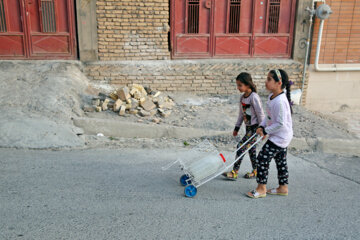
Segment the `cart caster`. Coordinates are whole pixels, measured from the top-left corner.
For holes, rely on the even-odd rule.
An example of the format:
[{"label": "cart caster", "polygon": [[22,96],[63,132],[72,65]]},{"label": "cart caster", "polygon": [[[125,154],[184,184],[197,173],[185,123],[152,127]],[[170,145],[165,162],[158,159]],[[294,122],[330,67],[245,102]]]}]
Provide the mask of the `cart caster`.
[{"label": "cart caster", "polygon": [[188,180],[190,178],[185,174],[180,177],[180,182],[182,186],[186,186],[192,183],[190,182],[192,181]]},{"label": "cart caster", "polygon": [[197,189],[196,187],[192,185],[187,185],[189,186],[186,186],[184,190],[185,196],[190,198],[194,197],[197,193]]}]

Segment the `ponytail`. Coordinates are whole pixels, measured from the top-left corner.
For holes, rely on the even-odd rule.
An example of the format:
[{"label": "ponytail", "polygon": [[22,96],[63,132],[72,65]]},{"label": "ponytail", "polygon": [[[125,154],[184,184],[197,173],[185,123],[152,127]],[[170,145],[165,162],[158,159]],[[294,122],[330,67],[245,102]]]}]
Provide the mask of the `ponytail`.
[{"label": "ponytail", "polygon": [[[288,100],[290,107],[291,113],[293,113],[291,97],[291,90],[290,90],[292,83],[289,79],[288,75],[284,70],[280,69],[272,70],[271,69],[270,73],[275,81],[278,82],[279,82],[281,79],[282,83],[281,89],[286,89],[286,96]],[[280,77],[279,75],[280,72]]]},{"label": "ponytail", "polygon": [[256,93],[257,91],[256,85],[253,83],[252,78],[250,74],[245,72],[240,73],[237,77],[236,80],[239,81],[244,84],[250,87],[251,91]]}]

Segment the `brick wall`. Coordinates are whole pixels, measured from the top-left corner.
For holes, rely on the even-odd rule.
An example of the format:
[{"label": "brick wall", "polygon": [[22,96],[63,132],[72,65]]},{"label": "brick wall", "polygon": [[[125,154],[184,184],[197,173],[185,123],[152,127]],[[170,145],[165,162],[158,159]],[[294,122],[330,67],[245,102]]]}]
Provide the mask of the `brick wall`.
[{"label": "brick wall", "polygon": [[170,59],[170,55],[168,43],[169,19],[169,0],[97,0],[98,43],[99,60],[161,60]]},{"label": "brick wall", "polygon": [[[237,92],[235,84],[235,79],[238,74],[243,71],[249,72],[262,95],[267,94],[264,85],[268,71],[275,68],[282,68],[287,72],[291,80],[295,82],[292,89],[297,89],[301,88],[302,80],[302,64],[298,62],[290,60],[280,60],[195,60],[191,61],[187,60],[159,61],[128,61],[106,62],[96,62],[86,64],[84,70],[86,74],[91,80],[98,81],[114,85],[118,87],[128,85],[135,83],[142,84],[156,90],[165,91],[189,91],[198,93],[229,94]],[[305,89],[308,86],[306,82]]]},{"label": "brick wall", "polygon": [[[319,63],[333,64],[334,63],[360,63],[360,24],[359,26],[360,18],[360,1],[356,0],[327,0],[326,2],[331,8],[333,12],[328,19],[325,20],[323,31]],[[318,33],[320,22],[317,17],[314,24],[314,31],[312,43],[311,58],[311,63],[314,63],[315,59],[315,54],[318,36]]]}]

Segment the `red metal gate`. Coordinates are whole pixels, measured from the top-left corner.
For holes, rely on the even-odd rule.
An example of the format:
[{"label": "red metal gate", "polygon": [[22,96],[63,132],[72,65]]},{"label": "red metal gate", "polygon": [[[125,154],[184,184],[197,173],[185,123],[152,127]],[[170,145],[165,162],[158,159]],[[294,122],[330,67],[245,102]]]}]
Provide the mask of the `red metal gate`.
[{"label": "red metal gate", "polygon": [[76,48],[74,11],[74,4],[73,0],[0,0],[0,59],[77,59]]},{"label": "red metal gate", "polygon": [[172,58],[228,58],[251,57],[270,57],[289,58],[291,55],[291,50],[293,38],[294,19],[296,0],[172,0],[171,5],[171,30]]}]

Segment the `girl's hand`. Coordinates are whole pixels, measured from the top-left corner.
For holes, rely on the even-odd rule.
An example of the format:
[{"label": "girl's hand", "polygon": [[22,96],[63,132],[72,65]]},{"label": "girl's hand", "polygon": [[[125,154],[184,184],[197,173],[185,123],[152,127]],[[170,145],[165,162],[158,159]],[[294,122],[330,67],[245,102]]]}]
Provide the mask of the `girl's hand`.
[{"label": "girl's hand", "polygon": [[256,131],[257,134],[261,136],[263,140],[266,138],[266,135],[264,135],[263,130],[262,128],[258,128]]},{"label": "girl's hand", "polygon": [[233,135],[234,137],[238,135],[238,132],[237,131],[233,131]]}]

